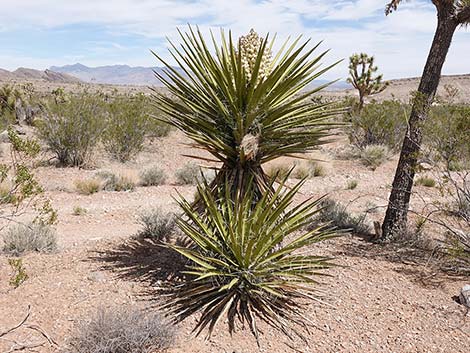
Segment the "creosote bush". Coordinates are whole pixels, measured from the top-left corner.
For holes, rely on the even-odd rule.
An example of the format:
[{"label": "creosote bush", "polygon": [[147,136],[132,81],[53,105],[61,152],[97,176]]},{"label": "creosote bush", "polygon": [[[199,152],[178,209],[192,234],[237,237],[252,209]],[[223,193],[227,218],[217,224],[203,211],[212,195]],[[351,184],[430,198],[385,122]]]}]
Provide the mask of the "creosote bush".
[{"label": "creosote bush", "polygon": [[[177,322],[197,313],[201,314],[194,330],[198,334],[207,327],[211,333],[217,323],[227,316],[229,332],[234,331],[237,319],[248,325],[254,336],[258,339],[257,321],[261,320],[285,333],[290,331],[293,323],[304,327],[308,325],[304,319],[304,307],[316,294],[317,276],[332,265],[330,257],[313,255],[303,250],[307,247],[335,236],[331,229],[320,226],[307,231],[302,230],[318,212],[318,201],[309,201],[293,206],[293,198],[304,182],[302,181],[287,190],[284,179],[276,189],[271,182],[274,194],[266,193],[254,204],[254,188],[248,187],[246,193],[231,199],[231,188],[228,184],[213,195],[206,185],[198,185],[198,196],[203,206],[203,213],[194,205],[184,199],[179,202],[185,214],[177,218],[178,227],[192,242],[191,246],[168,245],[190,261],[187,266],[189,278],[173,289],[164,307]],[[295,334],[303,335],[296,329]]]},{"label": "creosote bush", "polygon": [[10,227],[3,235],[3,251],[10,254],[19,255],[29,251],[46,252],[51,252],[57,249],[57,244],[55,231],[48,225],[40,223],[28,223],[26,224],[20,224]]},{"label": "creosote bush", "polygon": [[149,238],[153,240],[158,241],[169,240],[171,234],[175,228],[175,217],[174,213],[170,212],[166,212],[159,208],[155,208],[141,213],[139,216],[139,222],[142,226],[142,229],[139,234],[145,238]]},{"label": "creosote bush", "polygon": [[45,116],[36,123],[38,134],[40,138],[56,156],[61,166],[80,166],[87,163],[100,139],[104,128],[105,115],[104,104],[103,100],[97,95],[93,95],[86,93],[71,96],[63,101],[52,100],[47,103]]},{"label": "creosote bush", "polygon": [[360,156],[362,163],[374,170],[381,165],[388,159],[389,151],[387,147],[383,145],[368,145],[361,151]]},{"label": "creosote bush", "polygon": [[345,119],[348,123],[346,126],[346,132],[352,144],[361,150],[365,149],[368,145],[385,145],[391,150],[396,152],[400,149],[407,127],[407,118],[409,111],[409,107],[397,101],[385,101],[380,103],[374,102],[368,104],[361,110],[354,108],[345,115]]},{"label": "creosote bush", "polygon": [[166,180],[166,176],[163,170],[159,167],[155,165],[155,166],[150,167],[143,170],[139,173],[140,180],[140,184],[143,186],[156,186],[164,184]]},{"label": "creosote bush", "polygon": [[148,108],[148,102],[143,94],[130,97],[115,97],[107,107],[108,112],[106,122],[106,127],[102,136],[102,141],[107,152],[115,159],[121,162],[125,162],[133,158],[136,154],[142,150],[146,134],[150,125],[150,118]]},{"label": "creosote bush", "polygon": [[170,324],[157,312],[145,311],[135,307],[120,306],[112,308],[99,308],[97,312],[91,318],[82,320],[74,329],[74,332],[69,342],[66,351],[69,353],[155,353],[162,352],[171,347],[174,342],[175,336],[175,328]]}]

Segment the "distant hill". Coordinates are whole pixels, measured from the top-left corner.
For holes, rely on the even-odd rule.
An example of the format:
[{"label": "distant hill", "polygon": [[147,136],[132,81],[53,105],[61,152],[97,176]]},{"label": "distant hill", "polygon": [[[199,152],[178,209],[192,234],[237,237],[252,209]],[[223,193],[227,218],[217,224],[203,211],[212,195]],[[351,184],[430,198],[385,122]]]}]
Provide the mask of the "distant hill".
[{"label": "distant hill", "polygon": [[[126,65],[116,65],[96,67],[90,67],[77,63],[77,64],[58,67],[59,66],[53,66],[49,69],[56,72],[64,73],[75,77],[85,82],[94,83],[110,84],[131,85],[161,86],[161,82],[156,78],[153,71],[163,74],[163,69],[159,67],[133,67]],[[350,88],[350,86],[345,82],[337,82],[329,88],[334,90]],[[318,80],[313,84],[317,86],[330,82],[326,80]]]},{"label": "distant hill", "polygon": [[19,68],[16,70],[11,72],[0,68],[0,81],[22,81],[39,80],[48,82],[61,83],[78,83],[82,81],[77,78],[64,73],[55,72],[51,70],[47,70],[43,71],[33,69],[23,68]]}]

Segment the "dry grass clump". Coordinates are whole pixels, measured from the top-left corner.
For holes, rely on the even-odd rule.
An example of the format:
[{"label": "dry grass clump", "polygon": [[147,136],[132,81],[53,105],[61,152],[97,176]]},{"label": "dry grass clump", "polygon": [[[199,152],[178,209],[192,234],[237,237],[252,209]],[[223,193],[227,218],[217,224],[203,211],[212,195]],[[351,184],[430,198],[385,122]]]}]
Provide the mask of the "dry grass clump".
[{"label": "dry grass clump", "polygon": [[266,173],[267,174],[269,178],[273,179],[274,178],[279,181],[283,180],[288,176],[291,171],[293,167],[289,165],[285,164],[275,164],[277,165],[272,165],[267,168]]},{"label": "dry grass clump", "polygon": [[389,150],[387,146],[383,145],[367,145],[361,152],[360,157],[364,165],[370,167],[373,171],[379,166],[383,164],[387,159],[389,154]]},{"label": "dry grass clump", "polygon": [[163,352],[173,344],[175,328],[165,320],[162,317],[158,312],[149,312],[133,307],[115,307],[113,308],[99,308],[96,314],[89,319],[79,322],[70,340],[66,351],[69,353],[152,353]]},{"label": "dry grass clump", "polygon": [[96,178],[92,178],[88,179],[82,180],[77,180],[75,183],[75,187],[78,193],[85,195],[90,195],[99,192],[101,188],[101,181]]},{"label": "dry grass clump", "polygon": [[78,206],[74,206],[72,214],[75,216],[80,216],[84,215],[88,212],[86,208],[82,207],[77,205]]},{"label": "dry grass clump", "polygon": [[357,188],[356,187],[358,186],[358,181],[353,179],[354,180],[349,180],[346,187],[348,191],[349,190],[353,190]]},{"label": "dry grass clump", "polygon": [[110,171],[100,171],[96,173],[96,177],[101,180],[101,189],[105,191],[132,191],[136,188],[136,183],[134,179],[130,175],[116,174]]},{"label": "dry grass clump", "polygon": [[159,208],[153,208],[155,209],[148,210],[140,214],[139,218],[139,222],[143,227],[139,234],[143,237],[152,239],[157,241],[168,240],[171,234],[175,228],[175,217],[174,213],[170,212],[166,212]]},{"label": "dry grass clump", "polygon": [[318,223],[329,223],[338,229],[341,230],[349,231],[355,234],[370,234],[370,226],[365,223],[366,214],[360,215],[353,215],[347,211],[345,206],[331,199],[327,198],[322,201],[320,205],[320,212],[318,217],[314,221],[312,226],[317,226]]},{"label": "dry grass clump", "polygon": [[425,176],[423,176],[416,179],[415,184],[427,187],[435,187],[436,185],[436,180],[431,177]]},{"label": "dry grass clump", "polygon": [[156,186],[164,184],[166,180],[166,176],[164,172],[160,167],[156,166],[152,166],[143,170],[139,173],[140,180],[140,184],[143,186]]},{"label": "dry grass clump", "polygon": [[204,179],[210,183],[215,177],[215,171],[211,169],[203,169],[194,163],[190,162],[175,172],[176,184],[181,185],[195,185],[200,182]]},{"label": "dry grass clump", "polygon": [[309,171],[310,177],[317,177],[324,176],[326,175],[326,171],[324,167],[322,165],[315,161],[309,161]]},{"label": "dry grass clump", "polygon": [[19,255],[29,251],[50,252],[57,249],[57,243],[55,231],[50,226],[43,224],[30,222],[32,223],[20,224],[10,227],[3,236],[3,251],[10,254]]}]

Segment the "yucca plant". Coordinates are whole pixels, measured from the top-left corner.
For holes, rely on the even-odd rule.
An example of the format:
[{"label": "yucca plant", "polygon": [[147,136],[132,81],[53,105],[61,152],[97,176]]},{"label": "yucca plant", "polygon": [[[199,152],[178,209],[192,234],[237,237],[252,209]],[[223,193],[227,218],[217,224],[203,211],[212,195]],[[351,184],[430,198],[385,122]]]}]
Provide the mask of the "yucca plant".
[{"label": "yucca plant", "polygon": [[304,230],[318,211],[319,200],[307,201],[292,207],[293,198],[305,181],[300,182],[290,188],[284,188],[285,178],[278,186],[268,185],[274,193],[264,192],[258,202],[253,203],[255,190],[251,186],[252,181],[248,181],[247,191],[231,199],[231,185],[228,183],[214,194],[206,185],[199,185],[197,192],[205,211],[201,213],[194,205],[183,199],[179,202],[184,213],[177,218],[177,225],[191,241],[191,245],[187,247],[168,245],[189,260],[186,273],[188,277],[183,283],[173,288],[164,307],[169,311],[169,315],[177,322],[197,313],[201,315],[194,329],[198,335],[207,327],[209,336],[221,318],[227,317],[229,332],[233,332],[238,323],[247,324],[258,342],[257,322],[261,320],[292,337],[293,333],[303,337],[302,330],[288,330],[292,322],[306,328],[308,324],[303,308],[307,301],[318,298],[317,277],[332,265],[330,257],[312,255],[307,247],[313,244],[335,236],[335,231],[328,226],[320,226],[309,231]]},{"label": "yucca plant", "polygon": [[309,39],[301,44],[300,37],[293,41],[287,41],[275,55],[271,54],[274,40],[261,38],[253,31],[235,43],[229,31],[228,38],[222,30],[220,45],[212,34],[213,49],[209,47],[200,31],[190,27],[187,33],[179,32],[182,42],[180,47],[172,43],[170,52],[180,69],[176,68],[154,53],[164,67],[164,74],[154,72],[168,90],[169,95],[154,91],[154,102],[163,113],[162,120],[179,129],[193,141],[192,146],[209,152],[214,158],[194,157],[221,163],[221,167],[210,187],[213,191],[228,180],[232,187],[232,195],[235,191],[243,193],[249,179],[253,176],[254,197],[258,199],[269,182],[262,168],[262,164],[282,156],[291,156],[311,151],[323,142],[333,124],[327,119],[338,112],[329,104],[315,104],[308,98],[328,85],[309,90],[309,84],[334,65],[321,69],[320,62],[327,52],[323,52],[317,56],[312,56],[320,44],[308,49]]}]

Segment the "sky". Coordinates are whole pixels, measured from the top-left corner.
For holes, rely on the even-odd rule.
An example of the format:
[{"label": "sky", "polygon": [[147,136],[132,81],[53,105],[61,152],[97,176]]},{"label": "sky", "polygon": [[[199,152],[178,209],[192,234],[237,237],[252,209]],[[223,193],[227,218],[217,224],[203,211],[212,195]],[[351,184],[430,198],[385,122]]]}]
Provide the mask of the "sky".
[{"label": "sky", "polygon": [[[375,56],[376,63],[386,79],[420,76],[430,47],[436,24],[436,11],[430,0],[420,0],[403,2],[398,11],[388,16],[384,15],[385,0],[333,1],[329,0],[0,0],[0,68],[11,70],[21,67],[45,69],[51,66],[79,63],[89,66],[124,64],[135,66],[157,66],[157,62],[150,49],[167,58],[168,39],[178,42],[177,28],[186,29],[188,24],[197,25],[209,39],[210,29],[218,33],[220,28],[231,30],[236,37],[245,34],[253,27],[259,34],[276,33],[279,45],[290,36],[294,37],[301,34],[305,39],[312,38],[312,44],[323,41],[318,52],[331,49],[322,62],[327,65],[342,59],[346,59],[324,75],[324,79],[345,79],[347,75],[347,58],[353,53],[364,52]],[[461,28],[456,33],[443,70],[444,74],[470,73],[470,29]]]}]

